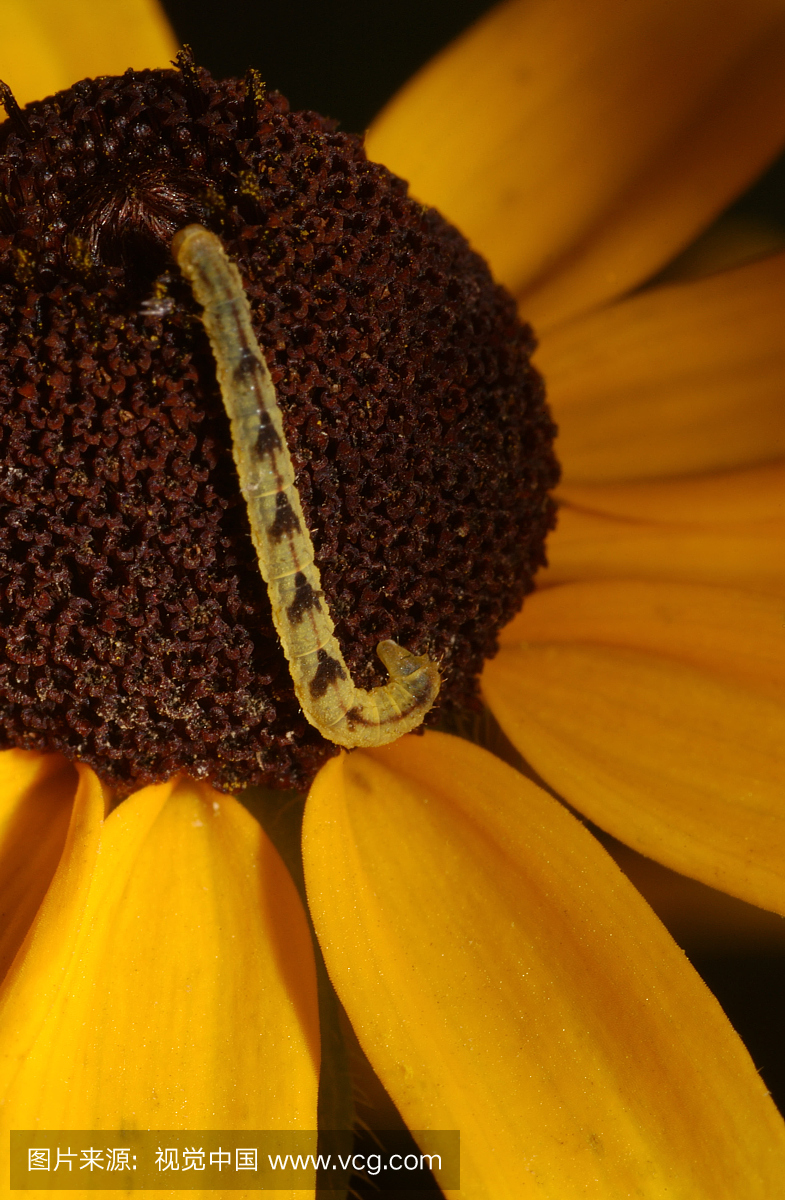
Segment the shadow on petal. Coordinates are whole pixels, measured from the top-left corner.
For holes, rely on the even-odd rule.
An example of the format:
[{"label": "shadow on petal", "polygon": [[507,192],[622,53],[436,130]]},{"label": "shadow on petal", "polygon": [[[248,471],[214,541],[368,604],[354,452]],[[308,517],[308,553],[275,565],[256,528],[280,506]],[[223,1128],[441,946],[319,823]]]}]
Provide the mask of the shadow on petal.
[{"label": "shadow on petal", "polygon": [[57,755],[44,756],[36,752],[11,750],[0,752],[0,913],[4,914],[0,933],[0,980],[4,977],[21,944],[54,876],[67,835],[76,783],[75,769]]}]

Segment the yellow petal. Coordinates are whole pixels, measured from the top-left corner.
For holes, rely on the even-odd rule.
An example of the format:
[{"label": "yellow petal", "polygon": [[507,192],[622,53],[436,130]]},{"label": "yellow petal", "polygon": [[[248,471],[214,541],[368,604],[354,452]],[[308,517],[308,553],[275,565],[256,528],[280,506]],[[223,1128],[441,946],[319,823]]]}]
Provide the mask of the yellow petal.
[{"label": "yellow petal", "polygon": [[334,759],[320,772],[307,802],[304,835],[304,857],[309,901],[329,971],[366,1053],[411,1128],[461,1130],[461,1191],[464,1200],[499,1200],[634,1197],[715,1200],[775,1196],[785,1170],[783,1127],[741,1044],[715,1002],[644,902],[586,830],[557,803],[509,767],[469,743],[431,733],[384,748]]},{"label": "yellow petal", "polygon": [[500,646],[514,650],[524,644],[571,643],[624,647],[660,655],[704,669],[731,682],[740,683],[776,698],[785,696],[785,607],[779,598],[726,588],[618,580],[558,587],[535,594],[527,600],[524,610],[501,632]]},{"label": "yellow petal", "polygon": [[500,279],[522,296],[523,313],[542,329],[622,293],[651,274],[682,247],[761,171],[785,138],[785,109],[781,103],[781,79],[785,58],[785,16],[781,3],[763,0],[738,5],[734,0],[635,0],[600,0],[513,0],[495,10],[419,74],[388,107],[370,130],[368,153],[411,181],[415,195],[442,210],[489,260]]},{"label": "yellow petal", "polygon": [[636,521],[708,525],[760,522],[785,519],[785,463],[779,462],[751,468],[686,478],[601,485],[565,484],[559,488],[558,496],[575,508]]},{"label": "yellow petal", "polygon": [[504,634],[499,657],[486,665],[482,682],[485,697],[506,733],[540,775],[580,811],[628,845],[678,871],[765,908],[785,914],[785,612],[781,599],[716,588],[684,585],[616,582],[567,585],[537,593]]},{"label": "yellow petal", "polygon": [[48,889],[60,858],[67,833],[75,785],[74,771],[64,760],[54,755],[46,756],[33,752],[13,750],[0,752],[0,980],[5,975]]},{"label": "yellow petal", "polygon": [[7,1087],[15,1077],[30,1052],[46,1014],[59,995],[63,977],[73,957],[73,929],[80,930],[84,922],[88,904],[93,863],[99,852],[102,824],[107,807],[107,798],[95,775],[82,768],[60,863],[37,914],[0,988],[0,1107]]},{"label": "yellow petal", "polygon": [[539,586],[578,580],[617,578],[713,583],[785,595],[785,465],[776,465],[685,479],[649,481],[637,484],[569,485],[560,490],[559,522],[548,543],[549,567],[538,574]]},{"label": "yellow petal", "polygon": [[566,507],[560,509],[558,529],[549,541],[548,554],[551,567],[537,576],[542,585],[585,579],[627,578],[711,583],[771,592],[785,596],[785,522],[737,523],[727,528],[635,523]]},{"label": "yellow petal", "polygon": [[652,289],[544,336],[536,361],[546,378],[550,403],[560,428],[559,455],[567,482],[608,482],[738,467],[771,460],[785,453],[785,407],[781,401],[785,359],[782,313],[785,302],[785,255],[778,256],[697,282]]},{"label": "yellow petal", "polygon": [[122,73],[129,67],[168,67],[177,49],[176,39],[157,0],[67,0],[4,0],[2,7],[3,36],[0,48],[0,76],[11,88],[19,104],[42,98],[87,76]]},{"label": "yellow petal", "polygon": [[94,775],[83,769],[64,857],[40,912],[0,992],[0,1091],[4,1128],[315,1129],[318,1062],[318,1033],[313,955],[305,915],[289,875],[259,825],[236,801],[188,780],[144,789],[122,804],[102,823],[103,801]]}]

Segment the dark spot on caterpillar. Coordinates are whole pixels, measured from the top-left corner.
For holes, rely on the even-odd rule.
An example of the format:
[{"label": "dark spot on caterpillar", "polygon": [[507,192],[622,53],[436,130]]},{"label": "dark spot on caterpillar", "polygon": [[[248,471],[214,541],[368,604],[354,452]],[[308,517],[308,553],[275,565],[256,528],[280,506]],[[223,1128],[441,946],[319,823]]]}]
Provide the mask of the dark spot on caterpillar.
[{"label": "dark spot on caterpillar", "polygon": [[315,674],[309,685],[311,696],[315,700],[324,696],[330,686],[338,680],[346,678],[346,674],[340,663],[333,659],[323,648],[318,651],[318,666]]},{"label": "dark spot on caterpillar", "polygon": [[258,359],[249,348],[244,348],[233,372],[233,379],[236,384],[241,385],[251,382],[260,371],[260,365]]},{"label": "dark spot on caterpillar", "polygon": [[266,411],[261,411],[259,421],[259,427],[255,450],[257,457],[262,458],[268,455],[280,452],[282,448],[281,438],[273,425],[269,415]]},{"label": "dark spot on caterpillar", "polygon": [[279,542],[284,535],[300,531],[300,523],[286,495],[282,490],[276,497],[276,516],[268,531],[271,538]]},{"label": "dark spot on caterpillar", "polygon": [[368,727],[368,721],[364,719],[358,706],[354,706],[346,711],[345,718],[347,727],[352,733],[357,726]]},{"label": "dark spot on caterpillar", "polygon": [[291,624],[300,624],[306,612],[312,609],[320,610],[322,606],[320,600],[323,592],[315,590],[302,572],[297,572],[294,578],[295,588],[295,597],[286,610],[288,618]]},{"label": "dark spot on caterpillar", "polygon": [[413,711],[424,704],[431,705],[431,683],[425,671],[421,673],[418,679],[416,673],[407,672],[404,667],[401,672],[402,677],[409,676],[405,685],[412,702],[408,707],[407,711]]}]

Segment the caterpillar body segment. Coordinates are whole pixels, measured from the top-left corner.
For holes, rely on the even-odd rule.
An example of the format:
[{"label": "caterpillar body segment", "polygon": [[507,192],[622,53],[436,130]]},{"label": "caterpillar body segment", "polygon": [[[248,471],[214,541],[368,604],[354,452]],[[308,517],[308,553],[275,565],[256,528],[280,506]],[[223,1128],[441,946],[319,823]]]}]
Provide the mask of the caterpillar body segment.
[{"label": "caterpillar body segment", "polygon": [[289,665],[297,698],[307,719],[326,738],[344,747],[372,747],[390,742],[419,726],[437,697],[441,683],[438,668],[427,656],[415,656],[392,640],[381,641],[376,650],[391,678],[385,685],[369,690],[356,688],[337,642],[295,482],[294,470],[284,435],[282,417],[269,371],[252,329],[249,309],[240,274],[227,257],[217,236],[197,224],[178,231],[172,242],[172,253],[203,311],[203,320],[216,363],[217,378],[230,423],[233,453],[261,573],[269,593],[274,624]]}]

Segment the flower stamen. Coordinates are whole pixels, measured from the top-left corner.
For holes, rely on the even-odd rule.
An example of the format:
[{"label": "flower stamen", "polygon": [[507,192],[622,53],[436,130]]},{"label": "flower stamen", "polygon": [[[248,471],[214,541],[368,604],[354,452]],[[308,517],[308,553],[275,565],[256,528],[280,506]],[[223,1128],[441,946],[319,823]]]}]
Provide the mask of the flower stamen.
[{"label": "flower stamen", "polygon": [[25,113],[17,101],[9,85],[0,80],[0,102],[18,135],[23,138],[29,138],[32,132]]}]

